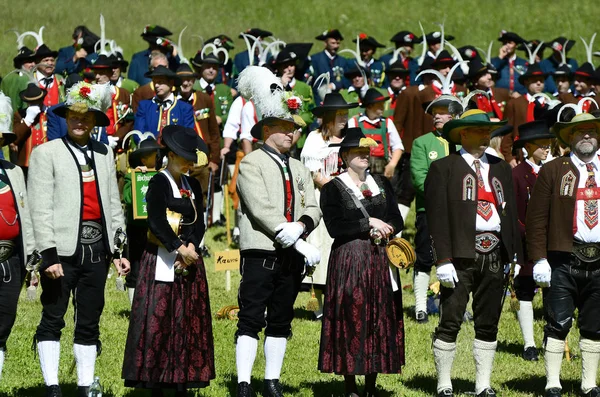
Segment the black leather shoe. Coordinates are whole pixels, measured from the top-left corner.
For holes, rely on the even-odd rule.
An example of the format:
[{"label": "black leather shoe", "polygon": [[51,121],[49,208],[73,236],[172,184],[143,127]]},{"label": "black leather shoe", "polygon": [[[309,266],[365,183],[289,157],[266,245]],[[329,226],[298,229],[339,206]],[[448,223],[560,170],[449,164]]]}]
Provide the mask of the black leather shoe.
[{"label": "black leather shoe", "polygon": [[477,395],[477,397],[496,397],[496,395],[495,391],[491,388],[487,388]]},{"label": "black leather shoe", "polygon": [[562,395],[561,389],[559,388],[550,388],[545,391],[545,397],[561,397]]},{"label": "black leather shoe", "polygon": [[586,393],[582,393],[582,396],[587,397],[600,397],[600,387],[595,387]]},{"label": "black leather shoe", "polygon": [[416,316],[416,322],[422,324],[424,323],[428,323],[428,316],[427,312],[423,311],[418,311],[415,316]]},{"label": "black leather shoe", "polygon": [[443,389],[443,390],[437,393],[437,397],[453,397],[453,390],[448,388],[447,389]]},{"label": "black leather shoe", "polygon": [[528,361],[538,361],[539,359],[539,355],[538,351],[536,347],[530,346],[532,347],[529,347],[524,351],[522,355],[523,359],[527,360]]},{"label": "black leather shoe", "polygon": [[272,380],[265,380],[264,383],[263,396],[268,397],[283,397],[283,388],[280,383],[278,379],[274,379]]},{"label": "black leather shoe", "polygon": [[249,383],[247,382],[240,382],[242,383],[238,383],[237,392],[237,397],[254,397],[255,395]]},{"label": "black leather shoe", "polygon": [[203,258],[209,258],[211,255],[207,247],[205,246],[201,247],[199,248],[201,249],[199,249]]},{"label": "black leather shoe", "polygon": [[62,393],[60,388],[59,385],[52,385],[50,386],[46,386],[46,397],[62,397]]},{"label": "black leather shoe", "polygon": [[89,386],[78,386],[77,391],[77,396],[80,397],[89,397]]}]

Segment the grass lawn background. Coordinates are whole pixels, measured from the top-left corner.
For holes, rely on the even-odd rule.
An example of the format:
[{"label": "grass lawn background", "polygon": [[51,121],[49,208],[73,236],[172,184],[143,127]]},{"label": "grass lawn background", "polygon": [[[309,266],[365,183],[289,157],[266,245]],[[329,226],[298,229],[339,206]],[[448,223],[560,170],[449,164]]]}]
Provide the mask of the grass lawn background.
[{"label": "grass lawn background", "polygon": [[[173,30],[175,39],[183,26],[189,26],[183,44],[186,56],[191,57],[198,48],[199,40],[190,36],[196,34],[206,38],[223,32],[235,39],[236,52],[246,48],[236,34],[250,27],[267,29],[286,42],[316,42],[312,52],[321,51],[322,45],[313,38],[327,28],[339,28],[345,36],[344,47],[352,47],[351,38],[363,31],[389,46],[389,38],[398,31],[406,29],[420,35],[418,21],[422,21],[427,32],[437,29],[436,23],[445,20],[447,33],[456,36],[455,46],[470,44],[485,48],[504,29],[517,32],[527,39],[550,40],[562,34],[574,40],[581,35],[587,40],[597,28],[597,3],[589,1],[490,1],[486,0],[398,2],[394,1],[324,1],[310,0],[294,2],[259,1],[174,1],[166,2],[144,1],[100,2],[46,1],[12,2],[0,0],[0,32],[6,32],[0,42],[0,70],[3,76],[12,69],[12,59],[16,54],[15,36],[8,29],[36,31],[45,24],[44,40],[53,50],[71,44],[70,36],[75,25],[84,24],[99,35],[99,13],[105,15],[107,38],[117,40],[129,60],[134,52],[145,49],[145,43],[139,36],[145,24],[159,24]],[[303,310],[309,295],[301,294],[296,304],[297,319],[293,323],[294,336],[289,344],[282,374],[287,396],[343,396],[343,379],[338,376],[320,374],[317,369],[320,323],[311,321],[311,313]],[[421,396],[434,394],[436,382],[431,346],[431,336],[437,321],[435,315],[427,325],[418,325],[411,319],[414,302],[411,291],[406,290],[404,297],[407,362],[402,375],[381,376],[379,380],[381,396]],[[16,323],[9,341],[3,377],[0,381],[0,396],[41,396],[44,392],[41,371],[31,349],[32,338],[41,314],[41,303],[27,301],[22,293]],[[521,339],[518,324],[507,303],[500,325],[499,343],[492,383],[502,396],[528,396],[541,394],[545,383],[543,360],[532,364],[521,359]],[[115,291],[114,279],[109,279],[106,290],[106,305],[101,323],[103,351],[97,362],[97,372],[105,389],[105,396],[143,396],[148,394],[124,388],[120,377],[122,358],[128,323],[129,303],[126,294]],[[234,322],[214,320],[213,324],[217,378],[210,387],[196,393],[205,396],[235,396]],[[455,391],[462,393],[474,390],[474,365],[471,352],[474,333],[472,324],[465,324],[460,334],[453,374]],[[225,274],[214,272],[212,258],[207,261],[211,303],[213,314],[224,305],[235,304],[239,275],[233,274],[231,291],[225,292]],[[63,338],[60,377],[65,397],[75,392],[76,374],[69,372],[72,361],[72,309],[70,309]],[[565,395],[578,396],[581,360],[563,363],[563,384]],[[225,248],[223,227],[209,230],[207,241],[211,251]],[[261,390],[264,356],[260,348],[252,380],[255,390]],[[534,302],[536,339],[539,347],[542,338],[541,301],[539,295]],[[581,63],[585,60],[584,47],[579,40],[570,54]],[[572,350],[577,353],[578,332],[574,329],[569,338]],[[410,214],[407,224],[409,239],[414,233],[414,214]],[[412,284],[411,274],[403,274],[403,284]],[[496,41],[493,52],[494,57],[500,44]],[[36,45],[29,40],[25,43],[32,48]]]}]

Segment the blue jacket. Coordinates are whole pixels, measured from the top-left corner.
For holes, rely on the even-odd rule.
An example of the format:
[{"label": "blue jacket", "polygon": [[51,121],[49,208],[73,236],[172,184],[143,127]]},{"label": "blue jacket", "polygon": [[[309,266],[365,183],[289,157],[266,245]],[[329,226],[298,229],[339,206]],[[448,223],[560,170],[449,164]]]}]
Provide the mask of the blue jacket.
[{"label": "blue jacket", "polygon": [[[141,86],[146,84],[152,80],[143,75],[149,70],[150,56],[151,50],[146,48],[146,50],[135,53],[132,57],[128,70],[127,77],[132,80],[136,81]],[[170,53],[166,55],[169,61],[169,68],[174,71],[179,67],[180,63],[179,56],[173,58]]]},{"label": "blue jacket", "polygon": [[[551,74],[555,72],[558,67],[560,62],[556,60],[552,55],[540,62],[540,67],[543,72]],[[552,94],[558,91],[553,78],[550,74],[545,81],[545,87],[544,91]],[[572,58],[567,58],[567,62],[570,67],[572,73],[576,71],[578,67],[578,64],[576,60]],[[573,91],[575,87],[571,87]]]},{"label": "blue jacket", "polygon": [[[324,50],[311,56],[311,65],[313,73],[313,85],[318,76],[324,73],[329,73],[331,83],[335,84],[335,91],[338,91],[344,88],[348,88],[350,86],[350,82],[344,76],[344,71],[351,69],[355,59],[350,60],[339,55],[336,55],[332,61],[325,52]],[[323,99],[318,96],[317,87],[313,86],[313,89],[316,103],[320,103]]]},{"label": "blue jacket", "polygon": [[[508,58],[500,59],[499,56],[491,59],[492,65],[498,70],[499,78],[496,83],[496,86],[502,88],[509,89],[510,79],[510,74]],[[518,79],[521,74],[515,69],[514,78],[514,90],[522,95],[527,94],[527,88],[522,85],[518,80]],[[524,74],[529,63],[524,59],[516,56],[514,64],[517,68],[522,70]]]},{"label": "blue jacket", "polygon": [[95,53],[88,54],[85,58],[87,62],[82,62],[80,58],[75,62],[73,62],[73,57],[75,54],[75,47],[71,45],[71,46],[64,47],[59,50],[58,55],[56,61],[55,74],[68,75],[74,73],[79,73],[83,70],[85,66],[93,63],[97,58],[99,54]]},{"label": "blue jacket", "polygon": [[[410,73],[410,86],[417,85],[416,81],[416,77],[418,73],[419,66],[417,60],[413,59],[414,58],[409,58],[408,65],[408,69]],[[379,58],[379,60],[385,64],[386,71],[390,65],[390,61],[394,54],[390,53],[386,54]],[[389,80],[386,75],[386,83],[385,87],[389,87]]]},{"label": "blue jacket", "polygon": [[[56,108],[64,105],[64,101],[47,109],[47,137],[48,141],[59,139],[67,135],[67,125],[65,119],[56,115],[52,110]],[[105,128],[96,127],[92,133],[92,139],[97,140],[107,145],[109,144],[108,139]],[[98,140],[98,132],[100,132],[100,137]]]},{"label": "blue jacket", "polygon": [[[161,116],[159,106],[151,99],[140,101],[138,107],[135,117],[134,125],[134,129],[143,132],[151,131],[158,140],[159,132],[159,122]],[[194,128],[194,111],[192,105],[185,102],[175,99],[174,103],[169,110],[167,125],[181,125],[190,128]]]}]

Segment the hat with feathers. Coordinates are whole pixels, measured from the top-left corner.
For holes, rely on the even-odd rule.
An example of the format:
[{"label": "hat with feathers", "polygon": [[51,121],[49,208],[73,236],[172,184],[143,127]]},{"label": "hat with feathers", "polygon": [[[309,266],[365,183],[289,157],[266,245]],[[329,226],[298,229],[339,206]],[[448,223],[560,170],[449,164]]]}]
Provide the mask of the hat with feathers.
[{"label": "hat with feathers", "polygon": [[90,84],[82,81],[75,84],[67,91],[65,103],[61,106],[54,108],[53,112],[60,117],[66,118],[67,110],[73,111],[79,113],[94,112],[96,119],[95,126],[108,126],[110,121],[105,112],[111,105],[112,101],[112,97],[109,84],[102,85],[98,84]]},{"label": "hat with feathers", "polygon": [[251,132],[252,136],[259,140],[263,140],[262,128],[265,122],[271,121],[275,119],[288,122],[293,123],[294,128],[304,127],[306,124],[298,114],[303,102],[302,98],[294,95],[293,92],[284,91],[283,86],[280,79],[273,74],[269,69],[257,66],[249,66],[242,71],[237,79],[238,89],[242,96],[252,101],[262,116],[262,119],[252,127]]}]

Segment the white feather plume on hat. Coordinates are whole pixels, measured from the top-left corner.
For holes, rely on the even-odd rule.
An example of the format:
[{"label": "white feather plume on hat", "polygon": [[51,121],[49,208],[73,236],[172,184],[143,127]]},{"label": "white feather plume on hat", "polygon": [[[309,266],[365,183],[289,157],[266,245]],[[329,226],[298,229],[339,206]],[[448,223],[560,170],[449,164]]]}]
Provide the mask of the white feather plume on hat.
[{"label": "white feather plume on hat", "polygon": [[99,85],[101,84],[91,84],[84,82],[78,82],[67,91],[65,103],[67,107],[72,107],[73,105],[80,104],[85,105],[87,108],[104,112],[112,105],[112,96],[109,84]]},{"label": "white feather plume on hat", "polygon": [[3,133],[12,133],[13,119],[13,111],[10,98],[0,91],[0,138]]},{"label": "white feather plume on hat", "polygon": [[272,117],[288,119],[292,117],[291,112],[285,107],[284,93],[283,86],[280,79],[273,74],[270,70],[264,67],[254,66],[249,66],[240,73],[238,80],[238,89],[243,97],[250,99],[258,109],[264,118],[268,117]]}]

